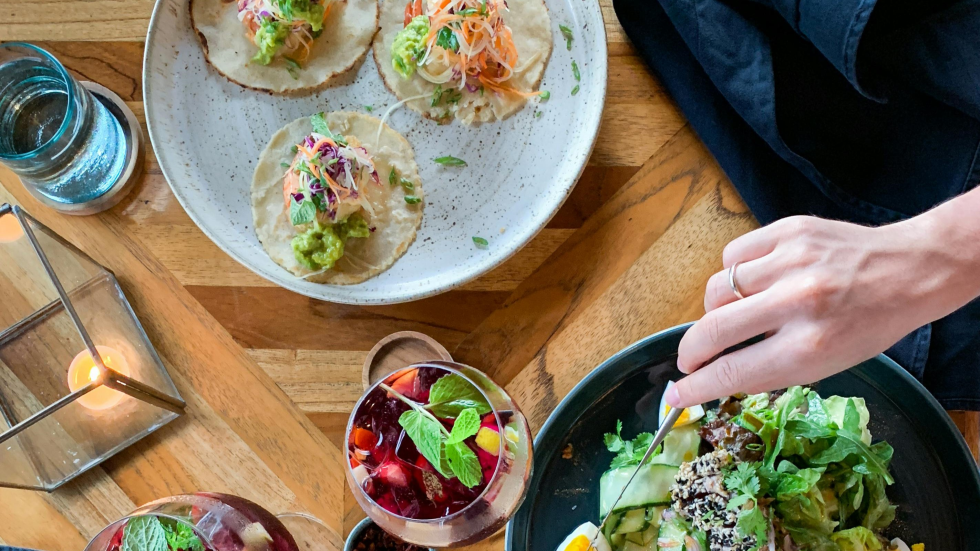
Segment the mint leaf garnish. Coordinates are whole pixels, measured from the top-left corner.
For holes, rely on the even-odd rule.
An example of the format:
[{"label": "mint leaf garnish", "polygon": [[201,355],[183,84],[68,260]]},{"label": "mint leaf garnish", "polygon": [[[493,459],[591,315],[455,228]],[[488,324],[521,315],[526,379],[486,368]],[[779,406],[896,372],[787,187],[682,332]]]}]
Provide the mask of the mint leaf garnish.
[{"label": "mint leaf garnish", "polygon": [[294,80],[298,80],[299,76],[299,72],[302,68],[300,64],[296,61],[288,57],[283,56],[283,59],[286,65],[286,69],[289,74]]},{"label": "mint leaf garnish", "polygon": [[470,382],[458,374],[452,373],[437,380],[430,389],[429,403],[426,407],[436,416],[446,418],[455,418],[460,415],[463,410],[471,408],[476,410],[477,415],[484,415],[489,413],[493,410],[481,392]]},{"label": "mint leaf garnish", "polygon": [[436,163],[445,166],[467,166],[465,160],[456,157],[450,156],[441,156],[432,160]]},{"label": "mint leaf garnish", "polygon": [[[400,416],[399,423],[420,452],[444,478],[457,477],[464,486],[472,488],[482,483],[482,470],[477,456],[464,441],[479,432],[481,410],[491,411],[489,405],[473,384],[456,374],[450,374],[438,380],[430,389],[430,400],[440,399],[432,413],[416,402],[398,393],[384,383],[380,386],[412,408]],[[435,417],[434,412],[438,407],[450,412],[456,418],[451,432]]]},{"label": "mint leaf garnish", "polygon": [[479,430],[481,422],[480,416],[475,409],[471,408],[462,411],[457,418],[446,444],[454,444],[463,442],[466,439],[477,434]]},{"label": "mint leaf garnish", "polygon": [[330,131],[329,126],[325,119],[324,112],[320,112],[311,116],[310,119],[314,132],[327,136],[332,136],[332,132]]},{"label": "mint leaf garnish", "polygon": [[305,199],[300,203],[296,202],[294,197],[290,203],[290,221],[295,226],[312,222],[315,218],[316,212],[316,206],[313,201]]},{"label": "mint leaf garnish", "polygon": [[168,551],[168,546],[165,531],[159,519],[154,516],[139,516],[129,520],[124,529],[122,544],[122,551]]},{"label": "mint leaf garnish", "polygon": [[573,35],[573,31],[569,27],[565,25],[559,25],[559,29],[562,35],[566,41],[566,49],[570,51],[572,48]]},{"label": "mint leaf garnish", "polygon": [[446,444],[446,455],[450,465],[460,482],[468,488],[472,488],[480,484],[483,478],[479,460],[474,452],[464,442]]},{"label": "mint leaf garnish", "polygon": [[419,451],[440,474],[447,478],[452,478],[452,473],[446,471],[443,459],[442,440],[442,433],[444,429],[439,422],[417,409],[411,409],[400,416],[399,423],[405,430]]},{"label": "mint leaf garnish", "polygon": [[339,145],[343,146],[347,146],[347,141],[342,135],[333,133],[330,129],[323,112],[311,115],[310,119],[314,132],[323,135],[332,139]]}]

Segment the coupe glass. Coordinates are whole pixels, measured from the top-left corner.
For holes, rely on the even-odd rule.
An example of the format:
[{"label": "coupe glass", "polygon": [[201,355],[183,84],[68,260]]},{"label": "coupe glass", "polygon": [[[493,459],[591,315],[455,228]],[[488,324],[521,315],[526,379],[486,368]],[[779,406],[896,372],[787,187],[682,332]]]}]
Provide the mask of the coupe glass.
[{"label": "coupe glass", "polygon": [[[326,549],[333,546],[328,529],[317,518],[301,513],[287,513],[276,516],[257,504],[240,497],[215,493],[198,493],[168,497],[146,504],[127,516],[109,525],[91,540],[85,551],[120,551],[124,549],[123,538],[127,525],[135,519],[153,516],[170,525],[181,524],[191,529],[201,541],[205,551],[295,551],[313,549]],[[175,549],[171,547],[169,551],[193,551],[190,549]]]},{"label": "coupe glass", "polygon": [[[410,366],[395,372],[372,386],[358,402],[348,424],[347,437],[349,458],[345,472],[355,498],[371,519],[387,532],[406,542],[425,547],[444,548],[468,545],[487,538],[503,527],[523,501],[532,469],[532,448],[530,431],[525,418],[513,400],[496,384],[480,371],[458,363],[435,361]],[[402,400],[405,396],[423,405],[428,402],[429,390],[437,379],[451,374],[459,375],[475,387],[491,406],[492,412],[482,417],[481,427],[490,430],[486,435],[477,434],[475,441],[468,440],[468,445],[479,457],[484,477],[476,487],[468,488],[454,478],[448,479],[437,473],[419,453],[398,422],[400,415],[411,408]],[[410,393],[397,398],[389,390],[410,388]],[[442,421],[447,428],[452,422]]]}]

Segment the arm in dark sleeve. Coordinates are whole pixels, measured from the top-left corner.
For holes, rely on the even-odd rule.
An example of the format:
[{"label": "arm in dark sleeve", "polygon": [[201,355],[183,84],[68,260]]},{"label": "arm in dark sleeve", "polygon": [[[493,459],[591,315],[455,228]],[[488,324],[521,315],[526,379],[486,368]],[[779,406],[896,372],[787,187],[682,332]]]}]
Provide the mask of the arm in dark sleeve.
[{"label": "arm in dark sleeve", "polygon": [[879,12],[872,17],[865,42],[860,52],[861,58],[878,71],[963,112],[976,120],[980,120],[980,0],[966,0],[952,3],[923,17],[895,24],[891,19],[888,4],[879,3]]},{"label": "arm in dark sleeve", "polygon": [[821,53],[859,92],[872,99],[887,101],[889,81],[893,80],[915,89],[980,120],[980,0],[753,0],[776,10],[794,30],[817,48]]}]

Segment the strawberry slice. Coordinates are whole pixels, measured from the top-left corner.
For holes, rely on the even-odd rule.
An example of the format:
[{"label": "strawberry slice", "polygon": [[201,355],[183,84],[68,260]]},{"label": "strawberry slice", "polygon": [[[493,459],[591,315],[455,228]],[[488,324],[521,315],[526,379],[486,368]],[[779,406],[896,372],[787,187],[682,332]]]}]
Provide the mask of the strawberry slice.
[{"label": "strawberry slice", "polygon": [[403,488],[408,486],[408,477],[404,469],[396,462],[390,461],[384,463],[377,468],[377,473],[383,481],[389,485]]}]

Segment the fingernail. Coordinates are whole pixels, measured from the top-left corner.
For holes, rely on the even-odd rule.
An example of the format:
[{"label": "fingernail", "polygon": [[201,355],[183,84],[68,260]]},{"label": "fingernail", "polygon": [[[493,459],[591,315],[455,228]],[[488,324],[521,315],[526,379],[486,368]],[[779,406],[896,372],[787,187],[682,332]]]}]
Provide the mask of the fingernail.
[{"label": "fingernail", "polygon": [[687,370],[684,366],[680,357],[678,357],[676,363],[676,365],[677,369],[683,373],[687,374]]},{"label": "fingernail", "polygon": [[677,385],[673,385],[667,390],[665,394],[665,398],[667,402],[670,406],[674,408],[679,407],[680,403],[680,398],[679,393],[677,389]]}]

